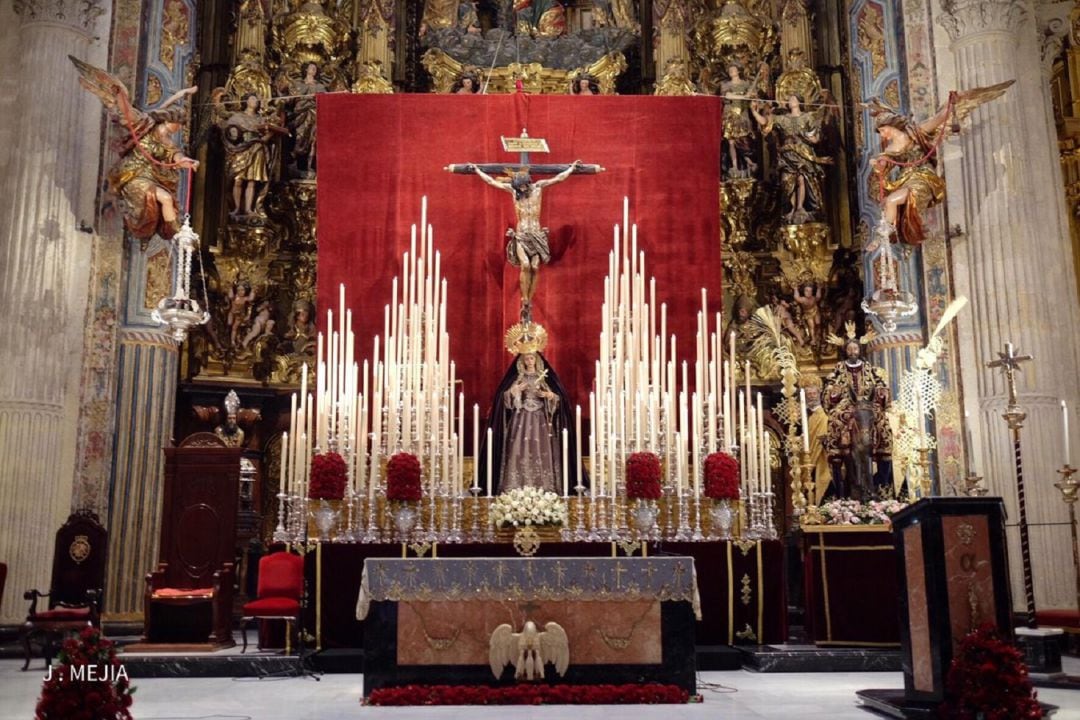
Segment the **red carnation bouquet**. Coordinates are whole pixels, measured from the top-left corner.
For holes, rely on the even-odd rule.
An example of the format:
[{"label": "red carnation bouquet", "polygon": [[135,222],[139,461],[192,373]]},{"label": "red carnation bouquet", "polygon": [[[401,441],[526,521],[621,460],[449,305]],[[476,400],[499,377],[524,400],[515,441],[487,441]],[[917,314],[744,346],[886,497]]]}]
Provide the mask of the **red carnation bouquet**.
[{"label": "red carnation bouquet", "polygon": [[77,635],[66,639],[58,656],[58,663],[44,682],[41,696],[36,707],[35,720],[132,720],[130,709],[133,691],[125,671],[117,658],[113,641],[104,638],[97,628],[87,627]]},{"label": "red carnation bouquet", "polygon": [[347,479],[347,467],[344,458],[338,453],[331,452],[315,455],[312,459],[308,497],[312,499],[335,500],[343,500]]},{"label": "red carnation bouquet", "polygon": [[738,500],[740,496],[740,488],[739,477],[740,467],[738,461],[728,453],[720,452],[709,453],[705,460],[704,469],[705,482],[704,493],[706,497],[718,500]]},{"label": "red carnation bouquet", "polygon": [[403,502],[417,502],[421,500],[421,463],[415,455],[408,453],[397,453],[390,458],[387,465],[387,484],[386,495],[388,500]]},{"label": "red carnation bouquet", "polygon": [[375,689],[367,699],[366,704],[374,706],[492,705],[548,705],[584,704],[597,705],[628,704],[685,704],[691,699],[687,691],[677,686],[654,683],[641,683],[617,685],[574,685],[560,684],[552,685],[523,683],[499,688],[483,685],[461,686],[433,685],[410,685]]},{"label": "red carnation bouquet", "polygon": [[993,625],[982,625],[961,640],[946,677],[945,702],[939,706],[938,717],[954,720],[1032,720],[1043,717],[1043,712],[1036,698],[1021,651],[1002,639]]},{"label": "red carnation bouquet", "polygon": [[626,466],[626,490],[628,498],[654,500],[661,498],[661,466],[659,457],[655,453],[643,452],[639,452],[630,454]]}]

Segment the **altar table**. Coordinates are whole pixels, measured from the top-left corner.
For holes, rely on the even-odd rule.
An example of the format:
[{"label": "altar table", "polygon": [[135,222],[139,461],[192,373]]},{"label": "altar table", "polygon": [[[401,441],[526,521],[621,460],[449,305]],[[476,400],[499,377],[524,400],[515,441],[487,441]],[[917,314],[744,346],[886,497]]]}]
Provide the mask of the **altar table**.
[{"label": "altar table", "polygon": [[365,629],[364,694],[381,687],[416,683],[435,684],[488,684],[513,681],[514,668],[506,665],[497,678],[489,666],[489,642],[496,627],[506,623],[517,633],[531,619],[542,632],[549,621],[560,625],[568,637],[570,666],[562,677],[547,665],[546,680],[573,684],[656,682],[674,684],[694,694],[696,671],[693,621],[702,615],[692,557],[592,557],[516,558],[456,558],[452,559],[372,558],[365,561],[356,609],[357,620],[374,619]]},{"label": "altar table", "polygon": [[807,632],[817,646],[900,647],[899,606],[899,590],[896,573],[896,553],[890,525],[867,526],[811,526],[803,528],[806,611]]},{"label": "altar table", "polygon": [[[784,547],[782,541],[740,542],[650,542],[648,553],[651,558],[672,555],[688,556],[694,558],[701,604],[701,620],[694,623],[698,646],[783,643],[787,638],[787,605],[784,576],[785,568]],[[367,558],[393,558],[402,556],[400,544],[361,544],[329,543],[306,555],[306,571],[310,595],[305,618],[306,628],[316,635],[318,648],[360,648],[364,646],[365,622],[356,619],[355,608],[361,582],[361,570]],[[518,557],[510,543],[439,544],[438,558]],[[611,557],[611,543],[543,542],[538,550],[537,557]]]}]

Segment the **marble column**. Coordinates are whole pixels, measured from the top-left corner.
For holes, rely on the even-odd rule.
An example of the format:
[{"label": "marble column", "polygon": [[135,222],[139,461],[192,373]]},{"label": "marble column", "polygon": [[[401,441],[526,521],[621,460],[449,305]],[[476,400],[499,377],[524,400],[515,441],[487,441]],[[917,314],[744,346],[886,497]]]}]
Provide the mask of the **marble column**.
[{"label": "marble column", "polygon": [[[1053,484],[1064,457],[1059,399],[1065,399],[1075,412],[1080,391],[1078,325],[1080,318],[1073,267],[1070,262],[1069,233],[1056,158],[1056,133],[1046,112],[1039,45],[1029,4],[1016,0],[942,0],[938,21],[947,36],[958,88],[971,88],[1016,79],[1016,84],[1002,97],[975,111],[955,147],[945,153],[951,223],[961,224],[964,234],[955,244],[957,293],[968,295],[972,304],[958,331],[967,408],[972,413],[976,466],[987,478],[990,492],[1004,497],[1011,524],[1019,519],[1011,437],[1001,414],[1007,402],[1007,385],[1000,371],[984,367],[1008,341],[1035,358],[1018,373],[1019,403],[1028,415],[1022,431],[1026,498],[1037,607],[1071,607],[1075,602],[1069,532],[1065,507]],[[1024,606],[1018,530],[1010,527],[1010,563],[1015,607]]]},{"label": "marble column", "polygon": [[17,0],[12,4],[18,21],[18,59],[11,71],[18,77],[17,98],[8,108],[14,143],[4,176],[0,177],[0,308],[0,369],[0,555],[9,566],[0,622],[17,622],[25,617],[26,607],[21,595],[28,588],[48,589],[55,531],[71,511],[78,395],[76,391],[86,299],[89,236],[79,231],[80,221],[92,221],[101,115],[88,101],[98,102],[81,89],[67,55],[88,58],[103,9],[100,1],[63,0],[34,2]]},{"label": "marble column", "polygon": [[[125,541],[110,543],[105,593],[105,612],[115,620],[136,620],[142,617],[145,574],[157,566],[162,512],[162,496],[164,477],[164,452],[172,437],[179,358],[177,345],[171,337],[156,329],[128,325],[120,331],[117,367],[117,390],[115,412],[117,431],[113,449],[113,463],[109,494],[109,526],[115,535],[124,537]],[[131,253],[139,253],[137,242],[132,241]]]}]

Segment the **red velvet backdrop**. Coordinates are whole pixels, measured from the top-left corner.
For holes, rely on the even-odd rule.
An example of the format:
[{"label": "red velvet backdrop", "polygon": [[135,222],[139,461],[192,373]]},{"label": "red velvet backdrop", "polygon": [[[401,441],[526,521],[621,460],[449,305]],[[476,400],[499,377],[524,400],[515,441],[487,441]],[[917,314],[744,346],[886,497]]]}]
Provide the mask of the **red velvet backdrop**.
[{"label": "red velvet backdrop", "polygon": [[558,96],[332,95],[318,97],[318,236],[319,328],[324,329],[326,307],[337,308],[337,286],[344,281],[358,339],[357,357],[370,358],[373,335],[382,333],[383,307],[391,301],[391,279],[400,272],[401,255],[408,250],[410,224],[419,223],[421,195],[428,195],[428,217],[448,284],[450,353],[464,382],[467,406],[477,401],[485,410],[511,359],[503,345],[503,332],[519,318],[518,272],[505,259],[505,230],[515,222],[510,194],[485,185],[477,176],[446,173],[443,168],[450,163],[516,162],[519,156],[502,151],[499,136],[517,136],[525,126],[531,136],[548,140],[550,154],[533,154],[536,163],[567,163],[577,159],[607,168],[600,176],[578,175],[545,190],[542,223],[550,229],[551,263],[541,270],[533,318],[548,328],[550,339],[546,354],[574,402],[587,406],[599,340],[604,277],[615,223],[622,223],[623,196],[630,197],[630,221],[638,223],[639,249],[646,252],[647,271],[657,279],[657,301],[668,303],[669,332],[677,333],[681,358],[694,347],[695,317],[702,287],[708,287],[711,313],[720,308],[721,262],[719,236],[719,156],[721,105],[719,98],[595,97]]}]

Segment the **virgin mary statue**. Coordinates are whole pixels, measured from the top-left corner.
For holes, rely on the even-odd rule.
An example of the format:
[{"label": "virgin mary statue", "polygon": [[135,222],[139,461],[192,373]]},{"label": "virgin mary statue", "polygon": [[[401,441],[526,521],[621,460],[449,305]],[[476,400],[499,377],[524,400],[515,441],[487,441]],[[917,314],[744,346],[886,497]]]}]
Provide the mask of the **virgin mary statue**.
[{"label": "virgin mary statue", "polygon": [[[562,429],[571,429],[570,403],[557,376],[539,352],[525,352],[518,355],[508,369],[495,395],[489,422],[492,432],[492,466],[493,494],[500,494],[512,489],[530,486],[562,494]],[[574,432],[568,432],[568,457],[576,458]],[[568,484],[572,490],[577,482],[572,459],[567,464],[570,476]],[[582,469],[582,484],[588,483]],[[487,470],[481,466],[481,476]],[[481,452],[482,460],[487,452]]]}]

